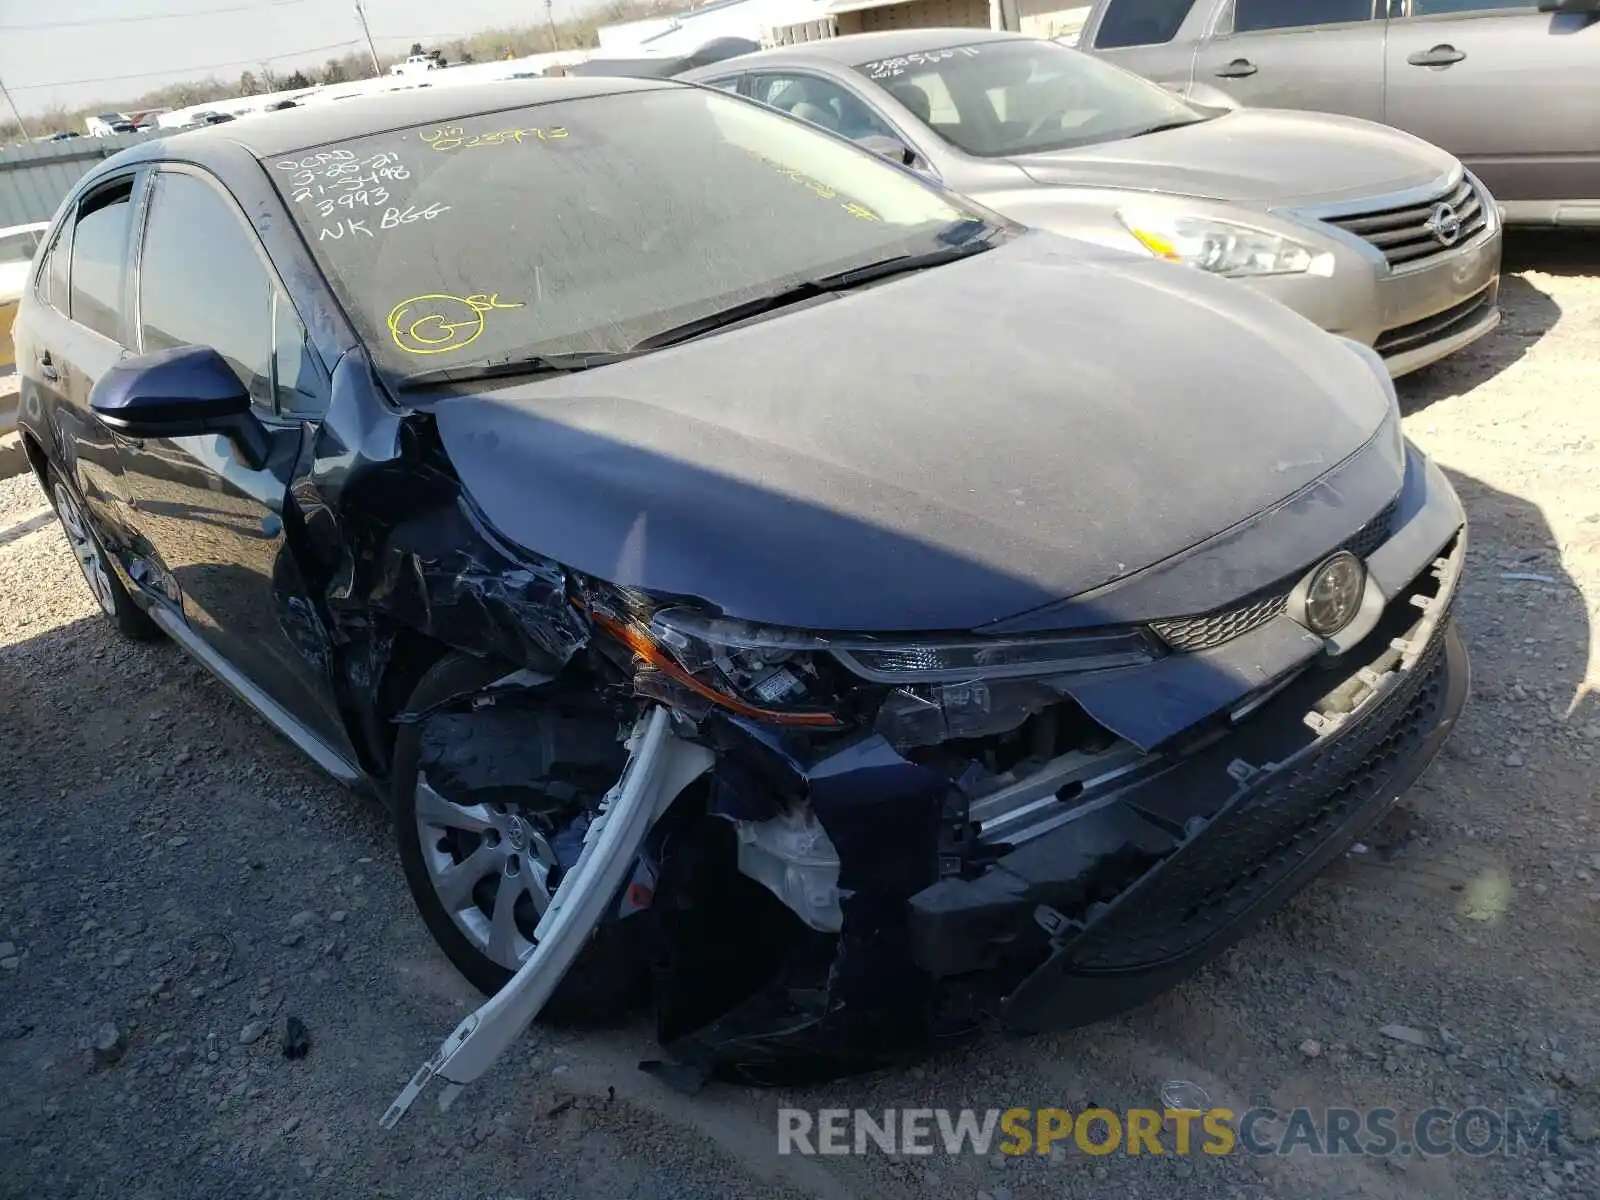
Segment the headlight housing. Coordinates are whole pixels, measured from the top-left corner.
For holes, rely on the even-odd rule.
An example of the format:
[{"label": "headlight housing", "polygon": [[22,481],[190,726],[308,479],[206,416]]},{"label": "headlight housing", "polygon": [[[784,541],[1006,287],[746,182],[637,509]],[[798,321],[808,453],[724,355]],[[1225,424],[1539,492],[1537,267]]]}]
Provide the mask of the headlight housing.
[{"label": "headlight housing", "polygon": [[1208,272],[1231,277],[1245,277],[1309,272],[1319,257],[1313,248],[1289,237],[1218,218],[1145,211],[1125,211],[1118,214],[1119,220],[1144,247],[1160,258],[1193,266]]},{"label": "headlight housing", "polygon": [[1371,346],[1341,335],[1336,335],[1354,354],[1364,362],[1387,397],[1389,410],[1386,415],[1384,436],[1388,439],[1391,454],[1397,462],[1404,460],[1404,438],[1401,409],[1395,384],[1382,358]]},{"label": "headlight housing", "polygon": [[596,625],[631,651],[644,669],[636,674],[635,687],[673,703],[691,697],[750,718],[781,725],[838,728],[846,723],[837,711],[840,688],[852,682],[889,685],[899,692],[945,692],[952,688],[969,700],[980,695],[988,710],[988,683],[1043,678],[1136,665],[1163,653],[1151,635],[1139,628],[1020,638],[909,638],[880,635],[822,634],[712,617],[688,607],[654,608],[647,599],[631,591],[617,597],[622,602],[598,601],[589,606]]},{"label": "headlight housing", "polygon": [[635,656],[635,690],[674,705],[705,710],[714,704],[742,716],[776,724],[824,729],[841,727],[845,722],[832,710],[831,690],[819,677],[810,653],[822,645],[816,637],[805,633],[715,619],[685,608],[655,609],[648,598],[630,591],[597,599],[588,606],[595,624]]}]

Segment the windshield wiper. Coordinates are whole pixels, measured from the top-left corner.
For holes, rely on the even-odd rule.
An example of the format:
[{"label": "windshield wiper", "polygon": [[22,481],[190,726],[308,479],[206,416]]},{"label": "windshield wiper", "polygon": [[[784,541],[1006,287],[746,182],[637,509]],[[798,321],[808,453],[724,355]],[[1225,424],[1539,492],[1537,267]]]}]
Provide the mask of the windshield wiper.
[{"label": "windshield wiper", "polygon": [[982,222],[961,222],[954,229],[960,241],[945,235],[941,239],[945,244],[936,250],[894,256],[814,279],[802,281],[780,291],[720,310],[650,335],[631,346],[629,353],[642,353],[681,343],[703,335],[803,301],[859,287],[897,275],[919,271],[953,262],[989,248],[995,229]]},{"label": "windshield wiper", "polygon": [[617,352],[578,352],[506,357],[424,371],[406,376],[398,384],[399,390],[406,391],[444,384],[521,375],[562,374],[586,370],[622,361],[635,356],[635,351]]},{"label": "windshield wiper", "polygon": [[1185,127],[1193,124],[1201,123],[1207,119],[1203,117],[1186,117],[1156,124],[1146,128],[1140,129],[1124,136],[1129,139]]}]

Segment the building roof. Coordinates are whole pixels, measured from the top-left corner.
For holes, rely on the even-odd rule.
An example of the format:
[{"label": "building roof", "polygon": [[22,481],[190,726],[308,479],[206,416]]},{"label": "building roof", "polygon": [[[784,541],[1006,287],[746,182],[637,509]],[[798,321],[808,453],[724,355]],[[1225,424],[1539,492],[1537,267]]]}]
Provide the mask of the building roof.
[{"label": "building roof", "polygon": [[642,40],[647,42],[675,31],[680,23],[707,14],[746,4],[750,0],[709,0],[709,2],[696,7],[669,13],[657,14],[645,20],[660,20],[673,23],[666,29]]}]

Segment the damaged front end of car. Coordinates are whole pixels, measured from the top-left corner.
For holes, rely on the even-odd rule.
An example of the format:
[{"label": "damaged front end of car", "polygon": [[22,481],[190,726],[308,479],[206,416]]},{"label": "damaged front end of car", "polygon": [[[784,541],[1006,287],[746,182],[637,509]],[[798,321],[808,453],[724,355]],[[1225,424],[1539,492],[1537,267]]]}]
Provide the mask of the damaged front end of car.
[{"label": "damaged front end of car", "polygon": [[[433,1074],[458,1087],[477,1077],[534,1018],[582,950],[631,920],[644,932],[627,942],[649,967],[663,1059],[644,1066],[689,1091],[715,1075],[763,1085],[807,1082],[905,1062],[996,1019],[1021,1030],[1072,1027],[1118,1012],[1165,988],[1230,942],[1347,848],[1410,784],[1439,750],[1464,702],[1469,672],[1450,612],[1466,553],[1461,507],[1439,469],[1407,446],[1399,494],[1303,567],[1222,607],[1179,617],[1096,625],[1053,615],[965,634],[897,636],[801,631],[726,619],[699,601],[568,574],[565,604],[589,639],[557,673],[513,676],[453,706],[480,708],[584,681],[627,742],[622,779],[563,832],[569,850],[553,855],[555,890],[520,968],[497,996],[459,1027],[384,1118],[391,1125]],[[1360,563],[1336,628],[1314,633],[1306,604],[1333,557]],[[1328,503],[1311,488],[1279,511]]]}]

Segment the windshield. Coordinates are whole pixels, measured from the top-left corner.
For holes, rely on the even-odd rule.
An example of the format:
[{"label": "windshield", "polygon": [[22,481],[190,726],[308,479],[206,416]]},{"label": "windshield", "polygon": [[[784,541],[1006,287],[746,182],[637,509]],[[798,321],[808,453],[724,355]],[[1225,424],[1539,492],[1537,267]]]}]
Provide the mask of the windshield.
[{"label": "windshield", "polygon": [[524,356],[623,351],[649,336],[809,280],[891,257],[937,249],[955,224],[969,231],[976,213],[866,152],[748,102],[706,90],[670,87],[507,110],[302,150],[265,164],[379,365],[391,377]]},{"label": "windshield", "polygon": [[894,96],[940,136],[965,153],[981,157],[1001,157],[1063,149],[1120,139],[1207,118],[1167,91],[1124,70],[1049,41],[1006,39],[857,63],[855,69]]}]

